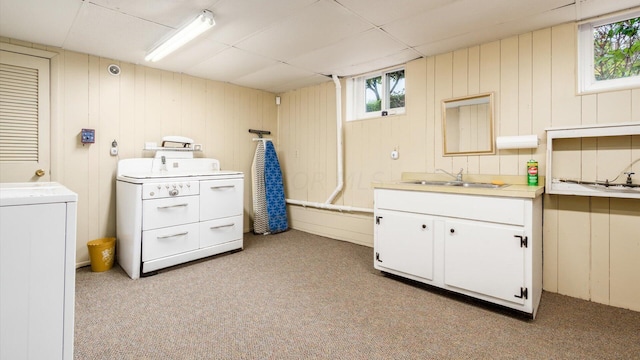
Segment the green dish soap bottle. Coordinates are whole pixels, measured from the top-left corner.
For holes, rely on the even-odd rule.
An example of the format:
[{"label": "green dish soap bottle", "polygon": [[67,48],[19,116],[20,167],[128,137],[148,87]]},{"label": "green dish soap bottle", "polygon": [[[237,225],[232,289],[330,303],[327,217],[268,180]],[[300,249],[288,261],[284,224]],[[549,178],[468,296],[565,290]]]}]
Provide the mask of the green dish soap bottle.
[{"label": "green dish soap bottle", "polygon": [[527,182],[529,186],[537,186],[538,184],[538,162],[532,159],[527,162]]}]

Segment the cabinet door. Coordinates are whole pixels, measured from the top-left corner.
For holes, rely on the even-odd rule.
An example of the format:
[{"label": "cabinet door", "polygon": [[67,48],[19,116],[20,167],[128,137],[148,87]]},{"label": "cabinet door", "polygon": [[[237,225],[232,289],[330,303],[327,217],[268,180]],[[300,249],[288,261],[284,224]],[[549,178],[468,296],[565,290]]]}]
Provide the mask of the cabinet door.
[{"label": "cabinet door", "polygon": [[242,214],[237,216],[201,222],[200,225],[200,248],[202,248],[222,244],[231,241],[242,239],[243,222],[243,218]]},{"label": "cabinet door", "polygon": [[200,221],[204,221],[243,214],[243,179],[225,179],[221,180],[201,181],[200,186],[200,193],[201,197],[200,208]]},{"label": "cabinet door", "polygon": [[524,285],[525,249],[519,237],[524,235],[524,231],[519,227],[468,221],[447,220],[445,224],[444,248],[445,252],[445,267],[444,280],[446,285],[468,290],[523,305],[526,297],[522,296],[521,289]]},{"label": "cabinet door", "polygon": [[143,231],[142,240],[142,261],[149,261],[198,249],[200,240],[199,233],[200,228],[199,223],[190,224],[170,227],[158,229]]},{"label": "cabinet door", "polygon": [[375,263],[381,267],[421,277],[429,280],[433,280],[433,219],[425,215],[381,210],[376,213]]}]

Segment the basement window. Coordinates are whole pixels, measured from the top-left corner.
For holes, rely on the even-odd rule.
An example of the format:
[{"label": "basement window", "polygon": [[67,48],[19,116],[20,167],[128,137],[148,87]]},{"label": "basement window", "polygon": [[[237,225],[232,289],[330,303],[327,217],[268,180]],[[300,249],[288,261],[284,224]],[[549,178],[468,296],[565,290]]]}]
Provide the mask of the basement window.
[{"label": "basement window", "polygon": [[578,93],[586,93],[613,90],[626,89],[640,86],[640,10],[633,11],[604,18],[600,18],[579,24],[578,31]]},{"label": "basement window", "polygon": [[378,117],[390,115],[401,114],[405,113],[405,72],[404,68],[395,68],[395,69],[376,72],[354,77],[347,80],[347,121],[357,120]]}]

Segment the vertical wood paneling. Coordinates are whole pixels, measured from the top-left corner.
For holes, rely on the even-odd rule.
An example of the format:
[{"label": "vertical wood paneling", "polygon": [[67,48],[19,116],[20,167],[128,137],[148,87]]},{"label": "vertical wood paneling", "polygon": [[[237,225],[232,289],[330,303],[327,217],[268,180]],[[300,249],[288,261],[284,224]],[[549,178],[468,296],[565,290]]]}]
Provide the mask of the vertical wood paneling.
[{"label": "vertical wood paneling", "polygon": [[591,262],[590,267],[591,271],[590,286],[592,300],[601,303],[606,304],[610,303],[609,291],[610,285],[610,245],[609,236],[611,232],[609,221],[610,217],[609,206],[610,199],[606,198],[594,197],[591,200]]},{"label": "vertical wood paneling", "polygon": [[[476,94],[480,93],[480,46],[473,46],[468,49],[468,80],[467,84],[468,90],[468,94]],[[480,163],[480,156],[466,156],[467,165],[466,168],[467,173],[474,174],[481,174]]]},{"label": "vertical wood paneling", "polygon": [[[518,36],[518,135],[536,134],[541,139],[547,135],[543,132],[538,133],[534,131],[532,119],[532,89],[531,85],[532,81],[532,34],[529,33]],[[545,155],[541,148],[536,149],[522,149],[518,150],[518,158],[516,166],[517,171],[516,175],[526,176],[526,162],[530,159],[543,159]]]},{"label": "vertical wood paneling", "polygon": [[552,126],[556,127],[560,126],[577,125],[581,125],[580,110],[580,97],[576,96],[576,81],[575,77],[576,71],[576,32],[574,23],[557,26],[552,28],[552,55],[551,59],[552,67],[551,77],[552,85],[551,91],[552,97]]},{"label": "vertical wood paneling", "polygon": [[590,224],[589,197],[561,196],[558,203],[558,292],[567,295],[584,299],[590,299],[590,241],[591,235],[589,226],[576,226],[576,224]]},{"label": "vertical wood paneling", "polygon": [[[494,131],[497,125],[501,123],[501,115],[499,109],[501,109],[501,103],[500,81],[501,83],[500,70],[501,66],[500,51],[501,46],[499,41],[495,41],[480,46],[480,92],[498,92],[494,98]],[[486,174],[500,174],[500,163],[499,156],[482,156],[480,159],[480,172]]]},{"label": "vertical wood paneling", "polygon": [[99,131],[96,135],[96,144],[92,145],[98,150],[98,171],[99,179],[97,208],[103,210],[99,214],[98,234],[115,234],[115,206],[111,206],[115,203],[115,174],[117,166],[117,157],[111,156],[110,151],[112,142],[118,139],[120,128],[120,76],[113,76],[108,73],[107,68],[114,61],[107,59],[99,58],[99,112],[98,127]]},{"label": "vertical wood paneling", "polygon": [[543,29],[532,33],[532,78],[531,82],[532,100],[532,111],[533,133],[539,134],[542,144],[536,152],[537,159],[539,163],[539,173],[542,175],[546,174],[545,148],[546,136],[545,129],[551,127],[552,122],[551,111],[551,29]]},{"label": "vertical wood paneling", "polygon": [[631,103],[632,98],[630,90],[625,90],[621,91],[605,92],[597,95],[598,102],[597,109],[598,124],[617,123],[625,123],[631,121],[632,110]]},{"label": "vertical wood paneling", "polygon": [[[462,49],[453,52],[452,57],[452,93],[451,97],[458,97],[468,95],[468,84],[469,76],[468,72],[469,68],[469,62],[468,58],[469,54],[468,49]],[[467,156],[457,156],[451,158],[451,170],[456,172],[460,169],[463,169],[466,174],[468,171]],[[469,144],[471,141],[471,131],[461,134],[461,143]],[[466,121],[466,126],[461,126],[469,130],[476,127]]]},{"label": "vertical wood paneling", "polygon": [[441,107],[439,103],[440,99],[436,100],[436,93],[435,89],[436,85],[436,68],[435,57],[429,57],[426,61],[426,123],[427,137],[426,139],[429,143],[427,147],[426,158],[426,164],[427,172],[433,172],[437,168],[435,160],[438,153],[441,157],[442,152],[437,150],[442,148],[441,134],[442,128],[437,126],[436,118],[440,117]]},{"label": "vertical wood paneling", "polygon": [[631,121],[634,122],[639,122],[640,120],[640,89],[634,89],[632,90],[631,91]]},{"label": "vertical wood paneling", "polygon": [[88,184],[93,184],[87,189],[88,211],[88,232],[89,240],[100,238],[103,233],[100,224],[102,215],[109,210],[100,208],[100,199],[102,195],[100,185],[100,155],[99,151],[100,143],[103,140],[101,135],[102,131],[100,127],[100,58],[93,56],[89,56],[88,81],[88,89],[89,93],[88,104],[88,127],[96,130],[96,143],[85,147],[88,155],[85,159],[86,165],[86,170],[89,174]]},{"label": "vertical wood paneling", "polygon": [[443,157],[443,147],[442,130],[443,126],[442,111],[442,101],[453,97],[453,82],[452,78],[453,68],[453,53],[447,53],[435,56],[434,73],[434,105],[435,111],[434,124],[435,132],[441,136],[436,135],[434,139],[435,149],[435,168],[439,168],[451,171],[453,162],[451,157]]},{"label": "vertical wood paneling", "polygon": [[558,265],[559,261],[558,254],[558,226],[559,222],[558,211],[558,202],[559,196],[555,195],[544,195],[543,228],[543,289],[552,292],[558,292]]},{"label": "vertical wood paneling", "polygon": [[88,86],[89,82],[88,76],[89,70],[88,56],[71,52],[66,52],[61,71],[64,82],[64,86],[61,90],[63,94],[60,98],[62,105],[62,117],[58,120],[62,122],[63,132],[63,145],[61,163],[62,172],[60,182],[78,194],[77,213],[77,237],[76,250],[79,259],[84,260],[83,252],[87,252],[86,259],[88,259],[88,252],[85,245],[87,241],[91,240],[89,232],[90,225],[89,201],[88,197],[90,181],[90,175],[88,169],[88,148],[79,144],[79,133],[81,128],[89,128],[88,114],[89,98]]},{"label": "vertical wood paneling", "polygon": [[610,263],[610,300],[612,305],[640,311],[640,260],[640,222],[637,217],[640,200],[611,198],[610,252],[612,261]]},{"label": "vertical wood paneling", "polygon": [[[501,40],[500,53],[500,86],[499,90],[500,96],[499,109],[497,112],[501,115],[495,119],[498,121],[493,125],[496,130],[496,135],[511,136],[519,134],[519,113],[518,109],[519,101],[519,48],[518,37],[516,36]],[[499,173],[507,175],[517,175],[519,171],[519,161],[518,150],[510,150],[508,151],[500,151],[499,162]]]},{"label": "vertical wood paneling", "polygon": [[135,66],[127,63],[120,64],[121,70],[119,77],[119,86],[118,97],[120,105],[120,111],[118,115],[119,120],[119,131],[116,135],[115,140],[117,138],[119,155],[114,159],[125,158],[140,157],[137,152],[144,146],[144,140],[136,141],[136,85],[135,87],[136,77]]},{"label": "vertical wood paneling", "polygon": [[[400,126],[408,129],[408,137],[409,141],[404,142],[398,141],[398,137],[394,139],[400,153],[400,158],[396,161],[400,166],[399,172],[416,170],[426,172],[427,168],[426,161],[429,145],[432,142],[427,132],[427,122],[423,120],[427,118],[426,84],[424,80],[427,76],[426,60],[424,58],[408,63],[406,69],[406,104],[410,109],[404,119],[400,120],[401,124]],[[396,174],[392,174],[392,178],[396,178]]]}]

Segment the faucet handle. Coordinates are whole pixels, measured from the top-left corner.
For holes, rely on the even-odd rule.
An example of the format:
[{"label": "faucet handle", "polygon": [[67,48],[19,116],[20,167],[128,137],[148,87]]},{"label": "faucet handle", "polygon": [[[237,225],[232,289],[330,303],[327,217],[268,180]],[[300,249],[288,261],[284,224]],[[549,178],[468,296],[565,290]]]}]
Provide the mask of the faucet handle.
[{"label": "faucet handle", "polygon": [[626,184],[632,184],[632,175],[633,175],[636,173],[631,171],[629,172],[624,172],[625,175],[627,175]]}]

